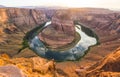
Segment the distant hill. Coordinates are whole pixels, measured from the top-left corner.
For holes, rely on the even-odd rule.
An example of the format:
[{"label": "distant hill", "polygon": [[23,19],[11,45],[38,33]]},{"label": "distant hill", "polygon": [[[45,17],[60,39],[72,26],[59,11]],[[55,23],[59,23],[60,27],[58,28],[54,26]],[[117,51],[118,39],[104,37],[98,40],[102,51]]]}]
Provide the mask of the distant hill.
[{"label": "distant hill", "polygon": [[54,6],[22,6],[17,8],[23,8],[36,9],[66,9],[67,7]]},{"label": "distant hill", "polygon": [[0,5],[0,8],[2,8],[6,6]]},{"label": "distant hill", "polygon": [[120,11],[120,9],[118,8],[115,9],[114,7],[113,9],[109,9],[115,11]]}]

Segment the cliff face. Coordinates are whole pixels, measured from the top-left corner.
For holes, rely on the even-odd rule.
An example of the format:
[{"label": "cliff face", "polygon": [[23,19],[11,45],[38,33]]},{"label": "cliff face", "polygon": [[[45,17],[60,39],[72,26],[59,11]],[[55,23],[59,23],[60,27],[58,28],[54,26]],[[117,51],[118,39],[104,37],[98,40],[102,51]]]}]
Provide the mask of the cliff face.
[{"label": "cliff face", "polygon": [[71,18],[69,17],[71,16],[66,13],[68,12],[62,12],[58,11],[60,12],[55,12],[57,13],[53,16],[51,22],[53,22],[44,29],[43,30],[39,35],[40,39],[45,43],[51,48],[58,48],[66,45],[72,42],[75,38],[75,29],[74,24]]},{"label": "cliff face", "polygon": [[25,32],[26,33],[35,27],[41,24],[42,23],[47,21],[45,14],[42,11],[33,9],[28,9],[12,8],[2,8],[4,9],[0,9],[0,53],[7,53],[12,56],[15,55],[22,46],[22,42],[23,38],[25,36]]},{"label": "cliff face", "polygon": [[7,11],[8,18],[9,16],[8,21],[10,23],[12,23],[20,29],[26,32],[31,29],[34,28],[34,27],[39,25],[40,24],[41,24],[47,20],[45,15],[44,12],[40,11],[41,10],[29,9],[22,9],[16,8],[13,8],[5,10]]},{"label": "cliff face", "polygon": [[86,69],[85,68],[81,69],[77,69],[76,72],[77,72],[79,76],[86,77],[119,77],[120,75],[120,46],[119,48],[109,55],[107,56],[102,60],[98,62],[94,65]]},{"label": "cliff face", "polygon": [[80,18],[81,23],[84,23],[92,28],[93,28],[99,31],[104,31],[105,33],[110,32],[110,34],[116,34],[120,33],[120,13],[118,12],[113,12],[111,13],[112,12],[109,13],[105,14],[107,13],[103,14],[95,13],[91,14],[93,13],[88,13],[88,15],[87,15],[82,18]]}]

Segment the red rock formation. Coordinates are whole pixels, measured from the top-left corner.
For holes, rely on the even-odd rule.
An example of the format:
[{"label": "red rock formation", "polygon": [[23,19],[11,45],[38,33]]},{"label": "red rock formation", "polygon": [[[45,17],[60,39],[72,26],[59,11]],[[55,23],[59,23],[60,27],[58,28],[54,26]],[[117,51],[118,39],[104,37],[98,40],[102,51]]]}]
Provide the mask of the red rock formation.
[{"label": "red rock formation", "polygon": [[74,40],[75,36],[75,31],[74,24],[70,17],[71,16],[66,13],[62,12],[58,12],[53,16],[52,21],[52,23],[47,27],[44,29],[43,30],[39,35],[40,40],[41,40],[45,43],[51,48],[56,48],[64,46],[70,43]]},{"label": "red rock formation", "polygon": [[53,60],[49,61],[45,59],[39,57],[25,58],[12,58],[14,59],[9,58],[9,56],[5,54],[1,54],[3,55],[0,55],[0,77],[2,76],[3,77],[56,77],[55,62]]},{"label": "red rock formation", "polygon": [[30,9],[14,8],[0,8],[0,53],[7,53],[12,56],[15,55],[22,46],[22,42],[23,38],[25,35],[25,33],[29,31],[35,27],[38,26],[43,23],[47,21],[45,14],[41,11],[40,10]]},{"label": "red rock formation", "polygon": [[[96,56],[100,56],[101,58],[101,55],[104,56],[109,53],[111,52],[108,52],[116,48],[120,45],[120,39],[119,41],[120,35],[119,30],[120,32],[119,25],[119,12],[112,11],[108,10],[100,9],[89,9],[82,8],[84,9],[74,9],[70,10],[70,11],[66,9],[62,10],[58,10],[58,13],[66,11],[68,15],[71,14],[70,17],[72,17],[72,19],[77,20],[82,23],[94,30],[98,35],[101,43],[101,45],[92,49],[90,53],[97,53],[99,54]],[[38,25],[43,22],[41,18],[43,18],[44,21],[46,21],[46,19],[45,14],[41,11],[36,10],[32,9],[30,13],[30,9],[11,8],[3,8],[5,9],[0,9],[0,50],[1,48],[0,53],[7,53],[11,55],[15,55],[15,54],[21,47],[22,40],[24,36],[23,32],[24,33],[25,33],[30,30],[38,24]],[[67,32],[68,32],[67,34],[72,33],[68,31],[72,29],[72,26],[71,29],[70,29],[64,26],[63,26],[65,30],[67,29],[66,33]],[[52,36],[47,36],[49,34],[42,34],[46,37],[49,38],[49,37],[53,39]],[[57,34],[55,30],[54,29],[52,34],[52,32],[51,30],[51,35],[54,34],[55,32],[57,36]],[[59,29],[61,32],[61,26],[59,26],[58,25],[57,30]],[[105,53],[99,53],[102,50],[105,51]],[[86,57],[88,60],[91,54],[87,57]],[[99,59],[97,58],[99,57],[95,58],[93,59],[95,60]],[[57,27],[52,27],[52,29],[55,28]],[[53,16],[55,17],[53,19],[58,17]],[[59,15],[58,18],[60,18]],[[102,49],[101,50],[97,50],[100,49]],[[6,22],[1,22],[4,21]],[[59,41],[54,41],[57,42]],[[35,18],[35,22],[34,20]],[[60,20],[59,22],[61,22]],[[58,38],[54,38],[56,39]],[[72,37],[71,39],[73,39]],[[92,54],[94,55],[96,54]],[[41,15],[38,15],[39,14]],[[64,19],[64,16],[63,17]],[[111,23],[113,24],[110,24]],[[60,35],[60,32],[59,33]]]},{"label": "red rock formation", "polygon": [[[100,45],[93,47],[90,49],[89,53],[84,56],[85,57],[80,60],[80,61],[76,63],[72,62],[64,62],[57,65],[57,69],[58,68],[62,70],[70,76],[75,77],[84,77],[82,76],[76,76],[75,72],[73,71],[77,68],[82,67],[80,66],[84,67],[87,67],[92,65],[98,61],[102,59],[107,55],[109,54],[114,50],[120,46],[120,33],[118,32],[119,30],[119,24],[118,24],[115,22],[113,23],[117,25],[115,26],[111,25],[106,25],[113,21],[112,19],[114,19],[114,18],[119,20],[119,17],[118,16],[120,12],[108,10],[109,9],[103,9],[95,8],[97,9],[91,8],[79,8],[77,9],[70,9],[72,13],[72,15],[71,15],[73,20],[77,20],[81,23],[93,30],[99,37],[100,43]],[[112,26],[112,30],[108,30],[109,26],[110,27]],[[101,28],[105,26],[106,26],[106,28]],[[114,30],[114,33],[111,31]],[[116,13],[116,18],[115,16]],[[83,70],[85,69],[80,69]],[[112,21],[110,21],[111,19]],[[98,23],[100,24],[97,24]]]},{"label": "red rock formation", "polygon": [[99,31],[110,32],[110,34],[120,33],[120,13],[115,12],[117,13],[110,13],[112,12],[105,14],[103,14],[99,13],[101,14],[93,13],[95,14],[89,13],[87,14],[89,15],[87,15],[82,18],[80,18],[80,20],[81,22],[86,24],[86,25],[91,27],[92,28],[99,30]]},{"label": "red rock formation", "polygon": [[25,73],[24,75],[22,71],[23,70],[21,70],[17,67],[13,65],[9,65],[5,66],[1,66],[0,69],[0,77],[26,77]]},{"label": "red rock formation", "polygon": [[86,77],[119,77],[120,75],[120,48],[118,48],[118,49],[114,51],[114,52],[107,56],[102,60],[98,62],[94,65],[88,68],[78,69],[75,71],[77,72],[79,76]]},{"label": "red rock formation", "polygon": [[[95,33],[97,33],[100,39],[101,43],[101,45],[91,48],[90,52],[79,62],[76,64],[83,65],[91,64],[101,59],[117,47],[120,46],[120,30],[119,26],[120,24],[119,20],[120,12],[110,11],[111,10],[97,9],[91,9],[87,8],[89,9],[73,9],[71,10],[72,14],[70,15],[73,19],[77,20],[75,19],[79,20],[79,22],[84,24],[88,27],[89,27],[95,31]],[[32,10],[32,12],[30,12],[30,9],[23,9],[7,8],[9,9],[3,8],[5,9],[0,9],[0,16],[3,18],[0,18],[0,53],[7,53],[11,55],[11,56],[16,55],[16,57],[21,57],[26,56],[24,57],[29,57],[33,56],[34,53],[28,49],[26,49],[19,55],[14,54],[21,48],[21,46],[22,40],[24,36],[23,32],[24,33],[30,30],[34,27],[36,27],[33,25],[38,25],[41,23],[42,23],[40,19],[41,19],[41,16],[45,22],[46,21],[45,14],[40,11],[36,10]],[[59,68],[64,68],[61,70],[66,71],[64,72],[70,75],[68,76],[76,77],[75,73],[74,72],[75,67],[74,62],[71,64],[73,62],[69,62],[67,63],[64,62],[60,64]],[[54,32],[50,31],[52,35],[54,34],[54,38],[56,30],[53,29],[57,27],[50,27],[53,31]],[[103,75],[108,73],[109,74],[115,75],[115,73],[111,72],[102,72]],[[60,33],[61,29],[61,26],[58,26],[60,27],[56,29],[59,30],[59,35],[62,34],[62,32]],[[106,68],[109,66],[107,63],[104,69],[105,70],[111,70]],[[4,61],[0,59],[0,64],[4,64]],[[49,37],[53,39],[54,39],[53,36],[48,36],[45,37],[49,38]],[[59,44],[59,41],[55,41],[54,40],[55,44],[58,42]],[[66,28],[68,32],[68,30],[70,28]],[[118,71],[116,75],[120,73]],[[63,10],[58,10],[62,12]],[[64,70],[65,66],[67,68]],[[68,11],[69,10],[64,10],[64,11]],[[46,30],[49,30],[47,27]],[[39,16],[38,14],[40,14],[40,18]],[[56,35],[58,38],[57,34],[56,32]],[[115,66],[119,66],[117,65],[115,64]],[[113,71],[113,67],[109,67],[112,68]],[[69,14],[70,12],[66,13]],[[19,60],[23,61],[22,59]],[[36,16],[31,16],[34,15]],[[67,35],[62,35],[65,36]],[[26,59],[25,62],[27,61]],[[29,72],[31,73],[30,70]],[[35,18],[35,22],[34,20]],[[61,22],[60,20],[59,22]],[[56,37],[55,39],[57,39]],[[53,43],[53,41],[51,42]],[[69,63],[69,67],[68,65]],[[11,34],[8,34],[9,33]],[[71,67],[72,66],[72,69]]]},{"label": "red rock formation", "polygon": [[33,9],[26,9],[14,8],[10,8],[9,10],[9,8],[5,11],[7,11],[7,14],[9,18],[8,17],[8,22],[11,23],[12,23],[18,28],[19,28],[24,31],[24,30],[28,30],[27,31],[41,24],[46,21],[46,17],[44,13],[42,11]]}]

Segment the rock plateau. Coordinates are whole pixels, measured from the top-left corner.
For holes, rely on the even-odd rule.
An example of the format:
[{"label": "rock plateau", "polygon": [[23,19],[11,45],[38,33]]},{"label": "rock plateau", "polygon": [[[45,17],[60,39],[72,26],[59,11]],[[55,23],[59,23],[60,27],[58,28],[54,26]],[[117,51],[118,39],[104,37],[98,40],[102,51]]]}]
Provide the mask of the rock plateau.
[{"label": "rock plateau", "polygon": [[70,16],[71,15],[69,15],[65,12],[60,13],[62,12],[55,12],[57,13],[53,16],[51,21],[52,23],[46,27],[46,28],[41,31],[43,32],[40,32],[39,36],[40,40],[41,40],[46,44],[50,47],[48,48],[58,48],[66,45],[72,42],[75,38],[75,29],[74,24]]}]

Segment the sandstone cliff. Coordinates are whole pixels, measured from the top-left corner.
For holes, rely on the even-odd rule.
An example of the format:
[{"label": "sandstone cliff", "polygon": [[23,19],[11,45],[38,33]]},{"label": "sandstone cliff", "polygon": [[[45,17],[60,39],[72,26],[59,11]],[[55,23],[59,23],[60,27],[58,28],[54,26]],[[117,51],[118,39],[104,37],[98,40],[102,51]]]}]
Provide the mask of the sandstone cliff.
[{"label": "sandstone cliff", "polygon": [[47,21],[46,16],[43,11],[33,9],[29,9],[15,8],[1,8],[0,11],[0,53],[6,53],[10,55],[11,56],[15,55],[22,46],[23,37],[25,36],[25,32],[26,33],[37,26],[38,26],[43,23]]},{"label": "sandstone cliff", "polygon": [[39,35],[40,39],[41,40],[51,48],[57,48],[67,45],[72,42],[75,38],[75,27],[70,15],[68,14],[66,13],[68,12],[62,12],[58,11],[60,12],[55,12],[57,13],[53,16],[51,22],[53,22],[44,29],[42,31]]},{"label": "sandstone cliff", "polygon": [[119,77],[120,75],[120,48],[119,48],[113,52],[109,55],[107,56],[103,59],[92,66],[88,68],[85,68],[85,67],[81,69],[77,69],[76,72],[77,72],[79,76],[86,77]]}]

